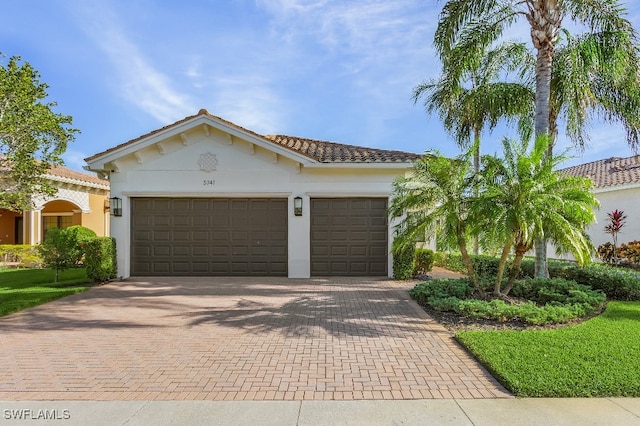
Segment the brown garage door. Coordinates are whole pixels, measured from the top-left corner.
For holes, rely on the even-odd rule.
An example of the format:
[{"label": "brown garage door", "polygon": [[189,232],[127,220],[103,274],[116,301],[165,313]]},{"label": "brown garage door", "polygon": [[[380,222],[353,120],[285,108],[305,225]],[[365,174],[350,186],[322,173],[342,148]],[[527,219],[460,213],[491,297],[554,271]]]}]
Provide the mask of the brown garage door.
[{"label": "brown garage door", "polygon": [[240,199],[132,198],[131,247],[132,275],[179,276],[196,275],[287,276],[287,199]]},{"label": "brown garage door", "polygon": [[335,199],[311,199],[311,274],[317,276],[324,275],[387,276],[388,242],[387,219],[387,198],[337,198]]}]

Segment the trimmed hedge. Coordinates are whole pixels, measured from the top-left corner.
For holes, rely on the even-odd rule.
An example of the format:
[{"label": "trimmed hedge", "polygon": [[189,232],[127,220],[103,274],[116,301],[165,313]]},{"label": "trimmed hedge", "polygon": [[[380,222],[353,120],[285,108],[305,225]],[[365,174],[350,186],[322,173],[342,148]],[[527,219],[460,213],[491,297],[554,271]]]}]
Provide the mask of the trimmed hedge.
[{"label": "trimmed hedge", "polygon": [[395,250],[393,254],[393,275],[394,279],[399,280],[406,280],[413,277],[414,265],[415,248],[411,247],[409,248],[405,248],[401,250]]},{"label": "trimmed hedge", "polygon": [[414,261],[414,267],[413,274],[414,276],[423,275],[432,270],[433,265],[434,261],[434,253],[431,249],[419,248],[415,250]]},{"label": "trimmed hedge", "polygon": [[95,282],[104,282],[116,278],[117,274],[116,240],[111,237],[98,237],[88,242],[84,245],[85,253],[85,263],[88,277]]},{"label": "trimmed hedge", "polygon": [[[573,262],[549,259],[548,264],[550,278],[561,278],[574,281],[579,284],[588,286],[595,290],[602,290],[610,299],[621,300],[640,300],[640,272],[624,268],[618,268],[603,264],[597,263],[581,266]],[[495,257],[481,255],[477,256],[471,255],[472,262],[479,278],[483,279],[495,277],[499,260]],[[436,252],[434,258],[434,264],[447,269],[462,272],[466,271],[460,254]],[[530,258],[524,258],[520,267],[519,278],[533,278],[535,274],[535,260]],[[506,273],[509,269],[512,262],[507,262]]]}]

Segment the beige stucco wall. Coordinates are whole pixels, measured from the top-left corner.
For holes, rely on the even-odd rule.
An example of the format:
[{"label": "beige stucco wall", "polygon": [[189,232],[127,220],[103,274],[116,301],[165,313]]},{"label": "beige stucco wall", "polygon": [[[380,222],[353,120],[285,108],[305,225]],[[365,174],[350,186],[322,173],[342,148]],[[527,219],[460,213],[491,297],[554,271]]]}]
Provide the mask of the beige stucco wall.
[{"label": "beige stucco wall", "polygon": [[86,213],[84,212],[80,213],[80,218],[82,226],[86,227],[94,231],[99,236],[108,236],[108,212],[105,213],[105,201],[109,199],[107,195],[89,194],[89,202],[90,212]]}]

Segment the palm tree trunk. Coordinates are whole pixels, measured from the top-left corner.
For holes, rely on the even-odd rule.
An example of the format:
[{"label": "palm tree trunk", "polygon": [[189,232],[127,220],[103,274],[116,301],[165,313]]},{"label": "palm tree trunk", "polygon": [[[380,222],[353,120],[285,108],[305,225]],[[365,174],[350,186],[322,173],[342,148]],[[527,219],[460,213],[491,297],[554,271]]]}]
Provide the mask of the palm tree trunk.
[{"label": "palm tree trunk", "polygon": [[[474,171],[475,175],[478,175],[480,171],[480,133],[481,131],[477,129],[474,129],[474,152],[473,156],[474,166]],[[473,242],[473,251],[474,255],[479,255],[479,240],[476,235]],[[474,190],[474,195],[477,197],[479,193],[479,188],[476,186]]]},{"label": "palm tree trunk", "polygon": [[509,243],[504,246],[499,262],[496,280],[494,287],[494,293],[496,296],[500,294],[501,291],[502,279],[504,272],[508,255],[511,249],[511,244]]},{"label": "palm tree trunk", "polygon": [[[538,137],[549,134],[550,91],[551,81],[552,60],[554,50],[553,43],[555,40],[553,28],[549,28],[553,24],[548,22],[542,22],[539,28],[538,34],[546,34],[540,39],[533,38],[533,42],[537,49],[536,78],[536,99],[535,136]],[[536,240],[535,247],[535,277],[548,278],[546,251],[546,243],[544,238]],[[547,7],[554,5],[557,7],[557,2],[554,0],[549,0],[542,3]],[[534,24],[532,21],[532,35],[535,31]]]},{"label": "palm tree trunk", "polygon": [[503,296],[507,296],[513,287],[518,274],[520,270],[521,263],[523,259],[524,254],[531,248],[526,246],[520,245],[516,245],[515,252],[515,256],[514,261],[512,265],[507,284],[504,289],[502,293]]},{"label": "palm tree trunk", "polygon": [[467,250],[466,242],[463,236],[458,238],[458,242],[462,258],[465,265],[467,269],[467,273],[472,282],[477,293],[482,294],[484,293],[484,290],[480,287],[478,279],[474,269],[473,264]]}]

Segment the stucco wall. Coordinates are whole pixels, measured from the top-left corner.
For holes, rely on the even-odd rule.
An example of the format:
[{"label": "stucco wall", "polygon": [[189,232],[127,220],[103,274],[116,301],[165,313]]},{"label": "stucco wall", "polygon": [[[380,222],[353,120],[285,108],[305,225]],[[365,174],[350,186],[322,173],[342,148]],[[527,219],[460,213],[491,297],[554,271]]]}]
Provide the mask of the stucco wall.
[{"label": "stucco wall", "polygon": [[[388,197],[395,177],[404,172],[402,166],[393,169],[373,166],[358,168],[314,168],[302,166],[298,162],[238,138],[230,139],[226,133],[212,129],[208,136],[198,128],[163,141],[160,146],[152,145],[117,161],[117,171],[111,173],[111,196],[123,199],[123,217],[111,217],[111,235],[117,239],[119,275],[126,277],[130,275],[130,244],[129,233],[131,197],[159,196],[210,197],[280,197],[288,199],[289,277],[304,278],[310,276],[310,197]],[[303,216],[293,216],[293,199],[296,195],[303,197]],[[215,170],[207,171],[201,168],[203,155],[211,162],[211,155],[215,156]],[[392,270],[390,256],[388,270]],[[389,245],[392,239],[390,226]]]},{"label": "stucco wall", "polygon": [[623,211],[627,216],[626,224],[618,235],[618,244],[629,242],[635,240],[640,240],[640,186],[637,187],[611,191],[598,191],[595,195],[601,204],[600,209],[596,212],[597,218],[597,223],[591,226],[588,231],[596,247],[607,242],[612,242],[611,235],[604,232],[604,228],[608,221],[607,214],[617,209]]}]

